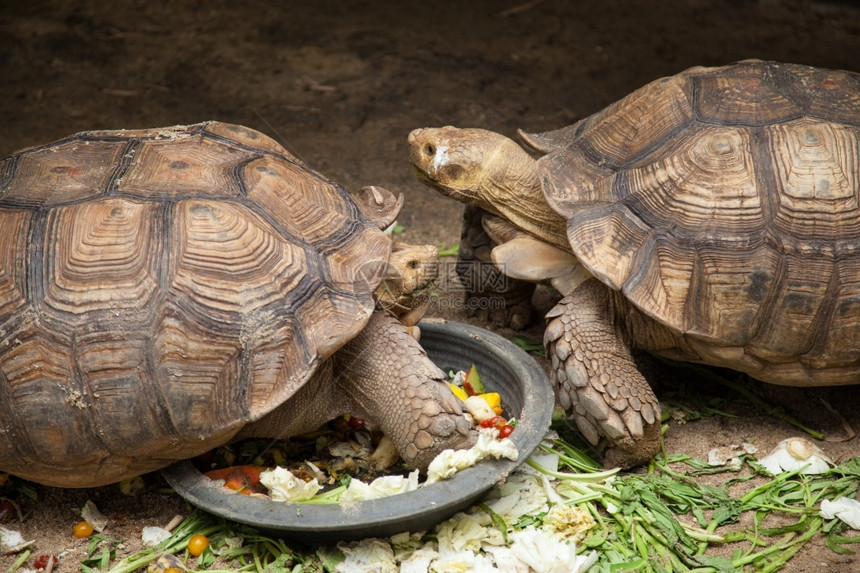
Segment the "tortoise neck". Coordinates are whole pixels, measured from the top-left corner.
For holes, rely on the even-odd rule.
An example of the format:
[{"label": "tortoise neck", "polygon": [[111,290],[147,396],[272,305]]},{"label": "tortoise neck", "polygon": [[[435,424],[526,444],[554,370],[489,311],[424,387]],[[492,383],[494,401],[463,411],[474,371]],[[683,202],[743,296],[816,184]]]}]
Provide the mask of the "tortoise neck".
[{"label": "tortoise neck", "polygon": [[538,173],[536,161],[517,145],[511,142],[516,149],[509,150],[506,157],[499,164],[505,167],[485,180],[482,196],[490,198],[487,205],[481,205],[487,210],[503,217],[518,227],[538,238],[570,252],[566,229],[567,221],[552,209],[545,198]]}]

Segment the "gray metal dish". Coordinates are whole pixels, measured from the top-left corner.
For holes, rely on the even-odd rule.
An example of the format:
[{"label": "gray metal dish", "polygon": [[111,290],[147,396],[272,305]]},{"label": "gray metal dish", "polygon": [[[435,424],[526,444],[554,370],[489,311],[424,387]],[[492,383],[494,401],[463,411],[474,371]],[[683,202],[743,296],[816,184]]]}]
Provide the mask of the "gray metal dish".
[{"label": "gray metal dish", "polygon": [[443,371],[465,370],[475,363],[487,390],[499,392],[508,416],[518,418],[519,424],[511,437],[519,451],[518,461],[489,459],[450,478],[405,494],[377,500],[325,505],[277,502],[236,494],[206,478],[188,461],[179,462],[164,470],[164,476],[172,487],[190,503],[213,514],[258,528],[263,531],[317,545],[367,537],[387,537],[399,532],[427,530],[457,512],[467,508],[526,459],[539,444],[550,424],[554,402],[551,386],[542,368],[515,344],[489,331],[462,323],[434,321],[423,321],[421,342],[430,357]]}]

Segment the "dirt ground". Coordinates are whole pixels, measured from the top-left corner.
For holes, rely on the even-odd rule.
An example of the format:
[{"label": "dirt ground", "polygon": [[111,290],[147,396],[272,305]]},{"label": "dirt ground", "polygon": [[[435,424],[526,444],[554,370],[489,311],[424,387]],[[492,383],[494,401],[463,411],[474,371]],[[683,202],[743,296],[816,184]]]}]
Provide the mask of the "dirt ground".
[{"label": "dirt ground", "polygon": [[[447,124],[482,127],[512,135],[517,128],[538,131],[564,126],[601,108],[651,80],[696,65],[717,65],[751,57],[860,71],[860,10],[852,3],[775,0],[603,0],[599,2],[488,0],[397,3],[376,0],[265,2],[135,0],[131,1],[34,0],[0,3],[0,157],[27,146],[48,142],[81,130],[154,127],[213,119],[246,125],[269,134],[313,166],[349,188],[377,184],[406,194],[406,206],[400,219],[406,240],[450,246],[459,240],[461,206],[420,185],[407,161],[406,136],[412,128]],[[81,504],[91,498],[112,520],[113,531],[127,539],[127,550],[133,550],[143,525],[162,525],[187,508],[177,496],[163,492],[158,476],[148,476],[150,490],[139,498],[123,497],[113,487],[70,491],[37,487],[38,501],[20,500],[30,518],[16,527],[36,542],[35,553],[71,551],[66,563],[76,563],[86,546],[70,536]],[[670,426],[666,448],[705,458],[710,448],[754,440],[763,452],[797,431],[779,420],[748,409],[742,419],[713,418]],[[825,399],[854,427],[860,427],[856,388],[773,391],[791,414],[836,438],[847,434],[839,417],[821,406]],[[815,542],[789,563],[788,571],[853,571],[860,559],[837,555]],[[860,455],[860,439],[820,444],[834,459]],[[453,319],[482,323],[455,310],[436,308],[431,312]],[[0,572],[9,566],[9,557],[0,556]],[[525,334],[540,338],[537,324]]]}]

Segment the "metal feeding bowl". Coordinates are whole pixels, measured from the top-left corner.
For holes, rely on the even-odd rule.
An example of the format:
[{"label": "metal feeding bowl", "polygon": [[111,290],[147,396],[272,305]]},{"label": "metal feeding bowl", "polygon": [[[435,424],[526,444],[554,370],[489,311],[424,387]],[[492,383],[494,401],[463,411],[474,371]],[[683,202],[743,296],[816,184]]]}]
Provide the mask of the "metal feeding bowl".
[{"label": "metal feeding bowl", "polygon": [[314,544],[326,544],[368,537],[387,537],[400,532],[427,530],[452,515],[469,507],[495,484],[501,481],[533,452],[544,436],[551,421],[554,399],[550,384],[542,368],[515,344],[489,331],[463,323],[427,321],[421,323],[421,343],[432,360],[444,371],[468,370],[472,363],[476,365],[486,389],[500,393],[507,417],[514,417],[520,422],[511,436],[520,453],[517,460],[486,460],[449,478],[404,494],[374,500],[333,504],[284,503],[237,494],[204,476],[188,461],[179,462],[164,470],[164,476],[176,492],[192,504],[213,514],[241,523],[251,525],[264,532]]}]

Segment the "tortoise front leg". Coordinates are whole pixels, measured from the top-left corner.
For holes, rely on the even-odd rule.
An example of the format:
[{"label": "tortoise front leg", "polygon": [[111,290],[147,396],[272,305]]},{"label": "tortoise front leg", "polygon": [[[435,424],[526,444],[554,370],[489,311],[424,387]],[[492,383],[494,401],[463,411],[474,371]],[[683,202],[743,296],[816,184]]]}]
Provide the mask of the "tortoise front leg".
[{"label": "tortoise front leg", "polygon": [[532,298],[536,284],[508,277],[491,261],[491,252],[496,245],[483,229],[482,220],[487,211],[475,206],[467,205],[464,209],[462,230],[456,271],[465,291],[465,305],[468,316],[476,316],[496,326],[505,326],[517,330],[523,329],[531,322],[533,313]]},{"label": "tortoise front leg", "polygon": [[383,432],[394,444],[404,461],[411,467],[425,471],[430,462],[445,449],[461,449],[470,447],[477,441],[477,432],[472,423],[465,417],[463,403],[450,391],[446,375],[435,366],[418,343],[396,319],[380,311],[375,311],[362,332],[334,355],[334,396],[340,397],[341,402],[354,405],[353,413],[366,416],[378,424]]},{"label": "tortoise front leg", "polygon": [[558,401],[588,441],[595,445],[604,458],[606,465],[630,467],[649,461],[660,449],[660,409],[658,401],[648,383],[637,368],[630,351],[628,335],[615,326],[614,318],[620,309],[614,307],[609,289],[595,279],[590,279],[560,301],[548,315],[549,320],[544,339],[548,355],[552,362],[552,374]]},{"label": "tortoise front leg", "polygon": [[289,400],[261,419],[245,427],[235,438],[263,437],[282,438],[315,430],[325,422],[346,413],[372,419],[394,444],[404,461],[411,467],[425,471],[430,462],[443,450],[469,448],[477,441],[477,432],[471,421],[465,417],[463,403],[450,391],[445,374],[435,366],[423,349],[402,324],[384,311],[375,311],[363,330],[322,365],[314,375]]}]

